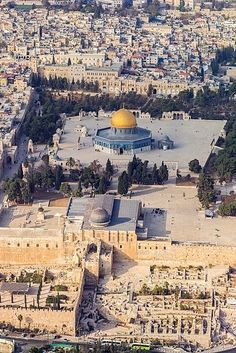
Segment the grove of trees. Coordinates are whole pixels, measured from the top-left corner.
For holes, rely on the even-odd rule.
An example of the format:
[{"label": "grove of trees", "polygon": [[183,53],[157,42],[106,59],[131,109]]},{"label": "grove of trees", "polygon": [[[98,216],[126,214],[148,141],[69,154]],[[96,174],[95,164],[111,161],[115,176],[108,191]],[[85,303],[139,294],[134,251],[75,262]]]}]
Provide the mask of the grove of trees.
[{"label": "grove of trees", "polygon": [[128,163],[127,171],[123,171],[123,173],[119,176],[118,181],[118,193],[122,195],[127,194],[129,187],[133,184],[149,185],[162,184],[168,180],[168,169],[166,165],[165,165],[163,161],[161,165],[158,169],[156,164],[151,168],[149,168],[147,160],[143,162],[140,158],[137,158],[134,154],[133,160]]},{"label": "grove of trees", "polygon": [[[51,189],[59,190],[66,196],[75,196],[79,197],[83,196],[83,191],[89,188],[91,189],[93,194],[97,193],[102,194],[106,193],[109,184],[114,171],[113,166],[108,158],[104,170],[100,171],[102,166],[96,161],[94,161],[87,167],[79,169],[70,169],[70,174],[66,177],[71,181],[76,181],[78,182],[76,190],[72,190],[70,184],[65,179],[62,167],[59,165],[52,167],[47,163],[47,158],[43,155],[44,164],[36,169],[29,168],[28,172],[23,177],[22,167],[20,166],[17,174],[13,178],[4,180],[4,192],[8,197],[9,201],[20,203],[31,203],[33,193],[37,191],[45,191]],[[72,157],[68,161],[71,168],[75,165]],[[24,161],[25,166],[29,166],[28,161]]]},{"label": "grove of trees", "polygon": [[[46,78],[39,75],[35,73],[34,72],[31,76],[31,86],[35,88],[39,87],[50,88],[54,90],[71,90],[71,91],[80,89],[83,90],[93,92],[99,92],[99,86],[97,80],[95,83],[91,82],[86,82],[82,79],[81,81],[74,82],[74,80],[73,79],[71,83],[64,77],[56,77],[58,76],[52,77],[50,75],[49,79]],[[68,61],[68,65],[71,65],[71,61],[69,57]]]}]

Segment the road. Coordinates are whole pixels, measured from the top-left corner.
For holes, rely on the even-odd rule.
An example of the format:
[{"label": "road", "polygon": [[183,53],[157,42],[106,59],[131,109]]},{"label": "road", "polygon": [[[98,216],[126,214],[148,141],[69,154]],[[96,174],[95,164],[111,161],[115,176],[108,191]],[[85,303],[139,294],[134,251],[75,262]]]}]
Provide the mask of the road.
[{"label": "road", "polygon": [[[4,338],[14,340],[16,344],[16,353],[28,353],[32,347],[40,347],[45,346],[53,341],[62,342],[66,342],[74,344],[83,345],[88,344],[92,347],[95,341],[96,340],[87,340],[86,337],[82,338],[78,337],[64,336],[59,339],[54,340],[54,335],[50,334],[46,335],[42,335],[34,337],[22,337],[21,334],[8,335],[7,337],[2,334],[0,338]],[[236,347],[230,346],[223,346],[217,347],[202,352],[204,353],[236,353]],[[160,347],[154,349],[153,352],[162,353],[172,353],[176,351],[170,347]],[[177,349],[176,352],[180,352]]]},{"label": "road", "polygon": [[16,353],[28,353],[31,347],[38,347],[38,348],[49,344],[53,341],[62,342],[66,342],[75,344],[84,345],[89,343],[89,341],[86,341],[77,337],[64,336],[59,339],[55,340],[54,335],[51,334],[41,335],[33,337],[25,336],[27,337],[22,337],[22,334],[18,334],[14,333],[16,334],[12,334],[6,335],[2,334],[1,333],[0,338],[3,338],[15,341],[17,349],[16,348]]},{"label": "road", "polygon": [[4,169],[4,172],[3,179],[10,178],[14,176],[18,171],[20,164],[26,159],[27,155],[27,137],[24,135],[23,134],[18,142],[18,150],[16,163],[11,165],[6,165]]}]

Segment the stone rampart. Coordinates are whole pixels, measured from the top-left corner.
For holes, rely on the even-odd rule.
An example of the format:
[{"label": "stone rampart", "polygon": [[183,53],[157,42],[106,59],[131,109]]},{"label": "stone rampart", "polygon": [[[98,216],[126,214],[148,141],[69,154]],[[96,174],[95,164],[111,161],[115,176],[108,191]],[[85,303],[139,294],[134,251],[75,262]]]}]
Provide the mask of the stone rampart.
[{"label": "stone rampart", "polygon": [[[59,310],[30,308],[28,309],[23,308],[7,307],[0,307],[0,314],[1,322],[9,323],[16,327],[28,328],[33,329],[39,328],[42,330],[44,329],[50,332],[56,332],[62,334],[75,335],[74,314],[74,310]],[[18,320],[22,316],[22,321]]]},{"label": "stone rampart", "polygon": [[194,265],[196,266],[201,265],[209,266],[210,265],[236,265],[236,247],[230,246],[223,246],[211,244],[197,243],[173,243],[162,241],[164,242],[144,241],[137,241],[137,258],[140,260],[156,260],[158,263],[168,265],[181,265],[185,266]]}]

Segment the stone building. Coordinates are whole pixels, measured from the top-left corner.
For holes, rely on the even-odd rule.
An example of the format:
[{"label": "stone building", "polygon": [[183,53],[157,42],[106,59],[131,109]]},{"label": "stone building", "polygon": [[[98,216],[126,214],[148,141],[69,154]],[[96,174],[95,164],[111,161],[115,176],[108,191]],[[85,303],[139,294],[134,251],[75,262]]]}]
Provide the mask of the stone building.
[{"label": "stone building", "polygon": [[175,148],[174,147],[174,142],[166,135],[164,136],[159,140],[158,141],[158,148],[161,149],[166,150]]},{"label": "stone building", "polygon": [[122,93],[128,93],[133,91],[139,94],[147,95],[152,86],[152,96],[175,96],[179,94],[179,92],[192,88],[196,92],[200,87],[194,83],[189,83],[184,81],[163,79],[154,79],[150,77],[144,77],[141,79],[138,77],[122,75],[122,63],[118,63],[111,66],[94,67],[80,64],[72,65],[59,64],[53,65],[44,65],[37,70],[39,74],[49,79],[51,77],[65,77],[70,82],[74,81],[74,82],[83,80],[87,83],[98,83],[99,90],[104,93],[118,95]]},{"label": "stone building", "polygon": [[161,119],[170,120],[187,120],[191,119],[191,116],[187,113],[183,111],[172,111],[168,112],[163,112],[162,115]]}]

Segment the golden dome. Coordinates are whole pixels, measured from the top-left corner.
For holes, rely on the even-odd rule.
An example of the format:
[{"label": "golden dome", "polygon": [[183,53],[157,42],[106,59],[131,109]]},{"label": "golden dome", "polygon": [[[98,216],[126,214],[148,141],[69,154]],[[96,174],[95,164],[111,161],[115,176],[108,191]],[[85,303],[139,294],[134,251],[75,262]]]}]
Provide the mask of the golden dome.
[{"label": "golden dome", "polygon": [[123,108],[121,109],[120,109],[114,113],[113,114],[111,120],[111,126],[115,128],[133,128],[137,125],[135,116],[130,111]]}]

